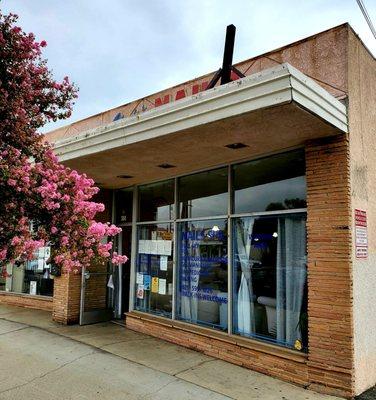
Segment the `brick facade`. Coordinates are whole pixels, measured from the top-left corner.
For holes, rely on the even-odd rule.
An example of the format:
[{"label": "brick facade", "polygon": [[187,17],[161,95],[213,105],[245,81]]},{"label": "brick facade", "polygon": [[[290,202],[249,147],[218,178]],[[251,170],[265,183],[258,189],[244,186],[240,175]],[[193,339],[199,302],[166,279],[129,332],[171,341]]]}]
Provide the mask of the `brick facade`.
[{"label": "brick facade", "polygon": [[203,353],[210,356],[269,375],[274,376],[280,379],[300,385],[305,386],[309,384],[307,373],[306,355],[292,350],[284,349],[252,340],[246,339],[239,336],[225,334],[208,329],[190,325],[179,321],[169,321],[165,319],[156,318],[142,313],[132,312],[127,314],[126,321],[126,326],[130,329],[150,335]]},{"label": "brick facade", "polygon": [[81,288],[81,274],[65,273],[59,277],[55,278],[54,283],[53,310],[52,316],[54,321],[64,324],[70,324],[77,323],[79,320]]},{"label": "brick facade", "polygon": [[230,336],[179,322],[162,319],[135,312],[128,313],[126,320],[127,327],[204,353],[217,358],[328,394],[333,394],[350,398],[354,394],[353,360],[351,254],[349,156],[349,147],[348,138],[344,135],[329,139],[312,141],[306,144],[307,207],[308,261],[308,295],[309,345],[308,354],[304,355],[294,351],[241,338],[234,335]]},{"label": "brick facade", "polygon": [[21,294],[9,292],[4,292],[0,291],[0,304],[4,304],[23,307],[27,308],[44,310],[48,311],[52,311],[53,301],[52,297],[42,296],[37,296],[25,294]]},{"label": "brick facade", "polygon": [[349,397],[353,395],[353,323],[352,315],[353,299],[352,294],[351,225],[350,178],[349,147],[348,137],[344,135],[331,139],[309,143],[306,148],[308,213],[307,217],[308,249],[308,304],[309,326],[309,355],[308,364],[309,386],[314,390]]}]

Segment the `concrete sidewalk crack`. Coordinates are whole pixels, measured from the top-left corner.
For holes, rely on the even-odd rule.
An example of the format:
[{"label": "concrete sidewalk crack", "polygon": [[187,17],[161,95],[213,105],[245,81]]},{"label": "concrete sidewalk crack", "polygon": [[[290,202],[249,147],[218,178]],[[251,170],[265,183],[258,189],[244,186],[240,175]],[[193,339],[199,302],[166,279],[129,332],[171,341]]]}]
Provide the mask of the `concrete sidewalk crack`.
[{"label": "concrete sidewalk crack", "polygon": [[53,373],[58,371],[63,368],[79,360],[96,353],[98,351],[92,351],[92,352],[82,355],[59,366],[55,368],[45,372],[45,373],[31,379],[30,380],[2,391],[0,391],[0,394],[2,394],[28,385]]},{"label": "concrete sidewalk crack", "polygon": [[171,376],[182,378],[179,377],[179,375],[191,370],[194,370],[199,367],[207,363],[213,362],[219,360],[213,359],[209,360],[205,360],[201,362],[196,365],[190,367],[175,373]]},{"label": "concrete sidewalk crack", "polygon": [[31,328],[29,326],[25,326],[23,327],[22,327],[9,331],[2,333],[0,333],[0,336],[6,335],[12,333],[22,330]]},{"label": "concrete sidewalk crack", "polygon": [[173,383],[178,382],[178,378],[177,380],[176,378],[171,381],[163,385],[155,391],[148,393],[144,395],[139,396],[138,399],[146,399],[150,397],[151,398],[153,398],[149,396],[153,396],[155,395],[161,391],[169,385]]}]

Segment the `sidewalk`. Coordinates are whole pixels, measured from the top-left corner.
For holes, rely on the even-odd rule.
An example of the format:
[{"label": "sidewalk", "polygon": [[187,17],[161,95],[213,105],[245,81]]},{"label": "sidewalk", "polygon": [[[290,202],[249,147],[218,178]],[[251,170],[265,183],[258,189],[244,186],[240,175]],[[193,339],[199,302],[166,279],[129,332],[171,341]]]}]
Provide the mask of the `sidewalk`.
[{"label": "sidewalk", "polygon": [[225,399],[300,400],[327,400],[336,398],[315,393],[275,379],[133,331],[112,323],[106,323],[84,326],[61,326],[51,321],[50,312],[31,310],[10,306],[0,305],[0,399],[37,400],[72,399],[76,400],[113,399],[157,399],[170,400],[200,399],[219,400]]}]

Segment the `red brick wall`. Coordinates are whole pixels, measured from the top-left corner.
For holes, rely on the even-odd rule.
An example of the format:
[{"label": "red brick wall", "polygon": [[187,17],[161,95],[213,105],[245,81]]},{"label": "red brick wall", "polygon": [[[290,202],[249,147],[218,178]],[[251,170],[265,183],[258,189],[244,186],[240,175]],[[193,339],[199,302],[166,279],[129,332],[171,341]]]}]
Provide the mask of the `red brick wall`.
[{"label": "red brick wall", "polygon": [[221,359],[290,382],[304,386],[308,385],[308,380],[306,360],[306,355],[286,349],[280,349],[276,347],[234,336],[230,336],[212,331],[204,328],[195,327],[178,321],[161,323],[149,316],[141,317],[140,313],[133,312],[128,314],[126,318],[126,326],[130,329],[154,336],[176,344],[196,350],[213,357]]},{"label": "red brick wall", "polygon": [[48,311],[52,311],[53,301],[52,303],[52,298],[41,296],[35,296],[27,295],[12,293],[4,292],[0,292],[0,304],[4,304],[18,306],[28,308],[44,310]]},{"label": "red brick wall", "polygon": [[351,229],[350,177],[349,148],[348,138],[344,135],[331,139],[309,143],[306,148],[307,178],[307,192],[308,274],[309,352],[308,367],[310,387],[315,390],[346,396],[353,395],[353,320],[352,316],[353,298],[352,292]]},{"label": "red brick wall", "polygon": [[78,323],[79,319],[80,301],[81,279],[81,274],[65,273],[60,277],[56,277],[54,281],[53,311],[53,320],[63,324],[71,324]]}]

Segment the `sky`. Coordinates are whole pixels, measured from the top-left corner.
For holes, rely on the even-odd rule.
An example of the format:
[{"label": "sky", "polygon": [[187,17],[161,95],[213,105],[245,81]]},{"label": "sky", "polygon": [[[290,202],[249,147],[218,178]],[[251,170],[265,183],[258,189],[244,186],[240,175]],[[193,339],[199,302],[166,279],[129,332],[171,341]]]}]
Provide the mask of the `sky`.
[{"label": "sky", "polygon": [[[48,45],[43,54],[56,79],[60,80],[67,75],[80,89],[71,119],[46,125],[41,131],[48,131],[86,117],[145,96],[174,85],[218,69],[221,65],[226,26],[233,23],[237,28],[234,55],[234,63],[250,58],[348,21],[372,53],[376,56],[376,43],[355,0],[208,0],[5,0],[0,0],[0,8],[3,13],[13,12],[19,15],[19,24],[26,32],[34,32],[38,40],[46,40]],[[376,25],[376,0],[363,0],[374,25]]]}]

